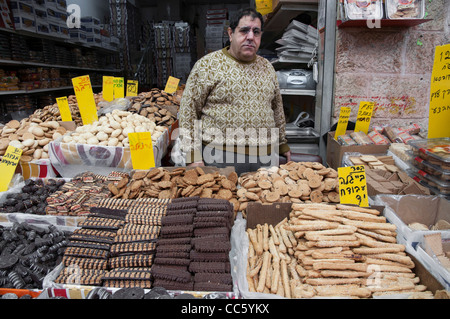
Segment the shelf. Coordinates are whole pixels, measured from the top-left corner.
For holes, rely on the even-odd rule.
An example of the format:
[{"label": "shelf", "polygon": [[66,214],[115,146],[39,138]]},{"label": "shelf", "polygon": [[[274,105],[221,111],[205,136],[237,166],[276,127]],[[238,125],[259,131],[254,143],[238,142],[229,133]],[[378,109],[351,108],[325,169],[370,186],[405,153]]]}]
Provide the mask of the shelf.
[{"label": "shelf", "polygon": [[[386,19],[380,19],[380,28],[387,27],[411,27],[419,25],[427,22],[433,19],[400,19],[396,20]],[[362,20],[347,20],[345,21],[341,20],[337,20],[337,28],[348,28],[346,27],[354,28],[364,27],[371,28],[377,28],[368,26],[368,21],[374,24],[376,23],[372,20],[368,20],[364,19]]]},{"label": "shelf", "polygon": [[[0,91],[0,96],[13,95],[30,94],[34,94],[50,92],[57,91],[69,90],[73,90],[73,86],[67,86],[65,87],[54,88],[42,89],[26,90],[6,91]],[[94,85],[91,87],[96,88],[100,88],[103,86],[101,85]]]},{"label": "shelf", "polygon": [[295,89],[280,89],[280,93],[283,95],[302,95],[315,96],[317,91],[313,90]]},{"label": "shelf", "polygon": [[37,62],[18,61],[12,60],[0,59],[0,65],[10,65],[31,66],[37,66],[41,67],[58,68],[62,69],[79,70],[87,71],[104,72],[114,72],[112,73],[122,72],[122,70],[116,69],[109,69],[91,68],[81,67],[62,65],[49,64]]}]

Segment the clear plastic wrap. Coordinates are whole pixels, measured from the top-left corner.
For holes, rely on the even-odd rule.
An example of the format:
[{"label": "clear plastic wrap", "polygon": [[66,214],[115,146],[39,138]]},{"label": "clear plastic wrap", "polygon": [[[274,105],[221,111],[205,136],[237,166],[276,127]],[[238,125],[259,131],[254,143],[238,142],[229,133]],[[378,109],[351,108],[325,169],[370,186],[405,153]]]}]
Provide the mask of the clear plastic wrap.
[{"label": "clear plastic wrap", "polygon": [[386,12],[386,16],[390,19],[423,19],[425,12],[425,0],[386,0],[385,4]]},{"label": "clear plastic wrap", "polygon": [[382,19],[383,15],[382,1],[376,1],[370,0],[366,1],[350,0],[345,0],[345,10],[346,18],[350,20],[378,19]]}]

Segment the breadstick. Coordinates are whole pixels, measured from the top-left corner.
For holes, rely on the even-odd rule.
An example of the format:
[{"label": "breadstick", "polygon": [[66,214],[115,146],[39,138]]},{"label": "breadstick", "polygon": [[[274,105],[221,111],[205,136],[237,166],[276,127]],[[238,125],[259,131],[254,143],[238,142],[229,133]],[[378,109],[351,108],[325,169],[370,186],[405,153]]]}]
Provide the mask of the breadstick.
[{"label": "breadstick", "polygon": [[289,272],[293,280],[298,280],[300,283],[300,278],[296,270],[297,261],[294,259],[292,259],[288,266]]},{"label": "breadstick", "polygon": [[351,225],[359,228],[373,230],[373,229],[377,229],[395,231],[397,227],[393,224],[387,223],[379,223],[369,222],[357,221],[344,218],[343,219],[343,224],[347,225]]},{"label": "breadstick", "polygon": [[306,270],[299,264],[297,263],[295,267],[295,269],[299,276],[303,278],[307,276],[308,274]]},{"label": "breadstick", "polygon": [[414,268],[414,263],[410,264],[405,264],[391,261],[380,259],[367,257],[365,261],[365,262],[369,264],[384,265],[398,266],[401,267]]},{"label": "breadstick", "polygon": [[250,269],[249,276],[251,277],[255,277],[259,272],[261,268],[263,263],[263,259],[261,258],[259,258],[254,268]]},{"label": "breadstick", "polygon": [[280,278],[280,261],[274,261],[273,264],[273,272],[271,286],[271,293],[276,294],[277,294],[278,290],[278,286]]},{"label": "breadstick", "polygon": [[328,269],[329,270],[354,270],[363,272],[367,272],[367,269],[368,265],[364,263],[355,263],[347,262],[335,263],[327,261],[322,261],[324,262],[315,262],[313,265],[313,269],[318,270]]},{"label": "breadstick", "polygon": [[[283,253],[286,253],[287,251],[286,247],[282,238],[282,236],[279,228],[275,228],[277,235],[277,236],[279,239],[279,245],[277,246],[279,251]],[[281,254],[279,254],[280,258],[282,258]]]},{"label": "breadstick", "polygon": [[390,243],[386,243],[374,240],[370,237],[359,233],[355,233],[361,243],[362,244],[366,246],[375,248],[380,247],[395,247],[399,249],[399,251],[403,251],[405,250],[405,246],[401,244]]},{"label": "breadstick", "polygon": [[273,274],[273,266],[271,262],[268,268],[268,272],[266,278],[266,282],[265,284],[266,288],[270,289],[271,287],[272,278]]},{"label": "breadstick", "polygon": [[292,247],[295,247],[297,245],[297,241],[295,237],[293,232],[291,231],[286,230],[287,235],[291,243],[292,243]]},{"label": "breadstick", "polygon": [[256,292],[263,292],[266,282],[266,278],[270,261],[271,255],[270,253],[266,251],[266,252],[263,253],[263,261],[259,279],[259,282],[256,290],[258,291]]},{"label": "breadstick", "polygon": [[280,258],[276,247],[274,243],[273,237],[270,237],[269,240],[269,250],[272,255],[273,262],[279,262],[280,260]]},{"label": "breadstick", "polygon": [[370,254],[375,254],[392,253],[396,253],[401,252],[401,249],[397,247],[379,247],[375,248],[369,247],[360,247],[356,248],[353,248],[353,251],[357,254],[361,254],[365,255]]},{"label": "breadstick", "polygon": [[286,226],[286,229],[289,230],[296,232],[297,231],[311,231],[329,229],[333,229],[337,228],[340,224],[338,223],[325,221],[315,220],[313,221],[300,221],[299,224],[290,225]]},{"label": "breadstick", "polygon": [[279,240],[275,230],[273,226],[274,225],[269,225],[269,230],[271,234],[271,236],[274,242],[274,244],[279,245]]},{"label": "breadstick", "polygon": [[404,264],[408,266],[409,267],[414,268],[414,263],[410,257],[406,256],[401,256],[397,254],[375,254],[370,256],[370,257],[375,258],[392,261]]},{"label": "breadstick", "polygon": [[330,240],[328,241],[310,241],[309,243],[314,247],[318,247],[322,248],[329,247],[340,247],[344,246],[353,247],[358,247],[360,246],[360,242],[358,240],[354,241],[343,241],[333,240],[335,241]]},{"label": "breadstick", "polygon": [[257,226],[257,233],[258,247],[258,251],[264,252],[263,245],[263,234],[262,227],[259,223]]},{"label": "breadstick", "polygon": [[371,292],[369,289],[350,284],[348,285],[334,285],[316,286],[315,289],[318,295],[326,297],[337,296],[351,296],[363,298],[368,298],[371,296]]},{"label": "breadstick", "polygon": [[349,219],[353,219],[361,221],[374,222],[381,222],[385,223],[386,221],[386,217],[382,216],[377,216],[370,214],[355,211],[347,210],[340,210],[340,213],[341,211],[343,217],[345,217]]},{"label": "breadstick", "polygon": [[269,249],[268,241],[269,233],[269,228],[267,223],[265,223],[263,227],[263,247],[264,251],[268,251]]},{"label": "breadstick", "polygon": [[362,262],[366,260],[366,257],[361,255],[352,254],[340,253],[329,253],[317,252],[313,252],[311,256],[316,259],[329,259],[340,258],[357,261],[362,261]]},{"label": "breadstick", "polygon": [[324,277],[333,277],[350,278],[367,277],[371,275],[371,273],[367,272],[354,271],[348,270],[350,271],[344,270],[323,270],[319,273]]},{"label": "breadstick", "polygon": [[354,211],[366,213],[374,215],[380,215],[380,213],[378,210],[374,209],[366,208],[355,206],[346,205],[342,204],[336,204],[336,208],[342,210],[352,210]]},{"label": "breadstick", "polygon": [[289,239],[285,229],[282,225],[279,229],[283,242],[284,243],[286,247],[290,248],[294,247]]},{"label": "breadstick", "polygon": [[256,292],[256,287],[255,289],[253,278],[248,275],[247,274],[247,279],[249,291],[252,292]]},{"label": "breadstick", "polygon": [[262,255],[263,251],[262,250],[262,246],[259,245],[257,236],[255,232],[256,232],[256,230],[248,229],[247,232],[249,236],[250,241],[252,244],[257,255]]},{"label": "breadstick", "polygon": [[353,234],[351,235],[336,235],[330,236],[324,235],[312,234],[312,232],[308,232],[304,235],[306,239],[312,241],[326,241],[330,240],[345,241],[354,241],[359,239]]},{"label": "breadstick", "polygon": [[391,243],[396,243],[397,241],[395,236],[388,236],[384,235],[374,232],[366,230],[361,229],[357,229],[357,233],[358,232],[367,236],[369,236],[377,240],[378,240]]},{"label": "breadstick", "polygon": [[360,284],[363,280],[359,278],[307,278],[305,283],[316,286],[329,285],[354,284]]},{"label": "breadstick", "polygon": [[316,203],[312,204],[304,203],[293,203],[291,208],[295,211],[301,211],[305,209],[315,209],[332,210],[336,210],[336,206],[335,205],[323,204]]},{"label": "breadstick", "polygon": [[291,294],[290,289],[288,272],[287,265],[286,261],[282,259],[280,263],[281,265],[281,276],[283,284],[284,290],[284,294],[286,298],[291,298]]}]

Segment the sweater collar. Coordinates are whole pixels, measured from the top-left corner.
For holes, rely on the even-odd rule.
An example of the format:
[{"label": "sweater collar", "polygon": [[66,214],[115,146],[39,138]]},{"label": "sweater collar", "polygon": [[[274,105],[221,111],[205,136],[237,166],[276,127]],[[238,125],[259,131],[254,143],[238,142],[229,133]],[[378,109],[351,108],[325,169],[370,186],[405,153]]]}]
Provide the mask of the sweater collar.
[{"label": "sweater collar", "polygon": [[244,64],[250,64],[256,61],[257,57],[257,56],[252,60],[247,62],[239,60],[230,54],[229,50],[230,46],[227,46],[222,49],[222,52],[228,57],[239,63]]}]

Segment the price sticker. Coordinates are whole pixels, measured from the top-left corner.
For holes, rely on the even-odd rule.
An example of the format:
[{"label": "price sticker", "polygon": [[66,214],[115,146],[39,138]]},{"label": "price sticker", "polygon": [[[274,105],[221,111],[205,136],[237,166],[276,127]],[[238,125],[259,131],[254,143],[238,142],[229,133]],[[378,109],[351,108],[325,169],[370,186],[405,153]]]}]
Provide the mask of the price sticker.
[{"label": "price sticker", "polygon": [[357,205],[361,207],[369,207],[367,190],[367,186],[365,170],[364,164],[359,166],[341,167],[338,168],[339,187],[340,193],[340,204],[353,204]]},{"label": "price sticker", "polygon": [[129,133],[128,135],[133,169],[140,170],[147,170],[151,168],[155,167],[155,163],[153,149],[153,145],[150,132],[142,132],[138,133]]},{"label": "price sticker", "polygon": [[366,134],[368,134],[370,124],[374,108],[374,103],[372,102],[361,102],[360,105],[355,126],[355,128],[354,132],[358,132],[361,131],[365,133]]},{"label": "price sticker", "polygon": [[178,87],[180,80],[180,79],[175,78],[171,76],[169,76],[169,78],[166,84],[164,91],[170,94],[171,94],[175,93],[178,88]]},{"label": "price sticker", "polygon": [[255,0],[255,2],[256,10],[263,15],[263,16],[272,12],[273,10],[273,0]]},{"label": "price sticker", "polygon": [[114,90],[113,83],[114,77],[112,76],[103,76],[103,97],[106,101],[110,102],[114,100]]},{"label": "price sticker", "polygon": [[127,93],[126,95],[130,97],[136,97],[138,94],[138,81],[132,80],[128,80],[127,83]]},{"label": "price sticker", "polygon": [[57,103],[61,116],[62,121],[65,122],[70,122],[74,119],[72,119],[71,111],[69,106],[67,97],[59,97],[61,98],[56,98]]},{"label": "price sticker", "polygon": [[0,177],[1,175],[0,184],[0,192],[3,192],[7,191],[15,172],[17,166],[21,157],[23,150],[19,149],[12,146],[8,146],[5,154],[4,154],[0,163]]},{"label": "price sticker", "polygon": [[98,118],[96,105],[89,75],[77,77],[72,79],[72,81],[80,113],[84,125],[92,124],[93,122],[98,121]]},{"label": "price sticker", "polygon": [[429,126],[428,124],[428,138],[435,138],[450,137],[450,56],[450,44],[442,46],[437,46],[435,50],[435,55],[433,69],[431,78],[430,93]]},{"label": "price sticker", "polygon": [[345,134],[347,129],[349,119],[351,111],[351,108],[349,107],[342,107],[340,111],[339,119],[335,133],[334,139],[337,140],[338,137]]},{"label": "price sticker", "polygon": [[124,78],[122,77],[116,77],[113,80],[114,99],[124,98],[125,97],[124,88]]}]

